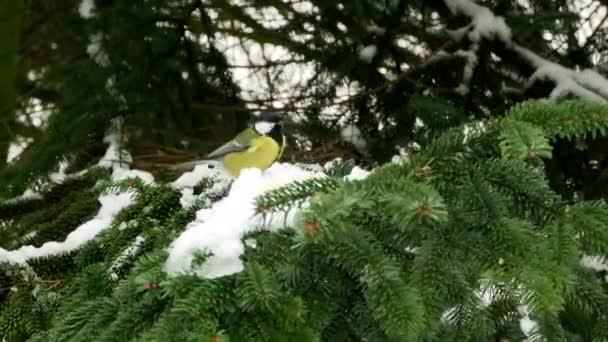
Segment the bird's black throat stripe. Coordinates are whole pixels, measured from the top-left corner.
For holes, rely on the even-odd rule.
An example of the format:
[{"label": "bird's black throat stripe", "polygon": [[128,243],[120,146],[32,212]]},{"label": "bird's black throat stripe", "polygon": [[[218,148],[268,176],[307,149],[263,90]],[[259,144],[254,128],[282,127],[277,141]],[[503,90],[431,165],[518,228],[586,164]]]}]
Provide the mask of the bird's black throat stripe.
[{"label": "bird's black throat stripe", "polygon": [[268,136],[278,143],[280,148],[280,151],[275,160],[275,161],[279,159],[281,157],[284,147],[285,141],[285,137],[283,133],[282,125],[277,123],[267,135]]},{"label": "bird's black throat stripe", "polygon": [[283,140],[283,132],[282,128],[280,124],[276,124],[267,135],[268,136],[270,137],[278,143],[281,144]]}]

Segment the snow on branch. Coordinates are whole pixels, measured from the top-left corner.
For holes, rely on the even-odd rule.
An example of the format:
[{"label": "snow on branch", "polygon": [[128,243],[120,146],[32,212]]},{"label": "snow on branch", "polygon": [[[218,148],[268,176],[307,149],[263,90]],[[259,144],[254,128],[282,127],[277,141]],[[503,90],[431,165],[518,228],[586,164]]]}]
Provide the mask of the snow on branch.
[{"label": "snow on branch", "polygon": [[64,254],[75,250],[85,243],[94,238],[97,234],[106,229],[110,226],[114,218],[119,211],[131,204],[134,196],[133,192],[125,192],[123,193],[114,193],[104,194],[99,197],[101,207],[95,217],[79,226],[67,236],[63,242],[51,241],[45,243],[41,246],[37,247],[30,245],[23,246],[17,250],[9,251],[0,248],[0,262],[6,262],[22,264],[33,258],[46,257]]},{"label": "snow on branch", "polygon": [[[239,272],[243,269],[243,263],[240,257],[244,252],[244,246],[241,240],[246,233],[262,227],[269,229],[279,229],[288,226],[293,226],[296,212],[292,211],[285,216],[281,215],[263,218],[255,213],[255,198],[264,192],[296,180],[302,180],[318,176],[293,165],[276,163],[268,169],[263,172],[257,169],[251,169],[243,170],[238,178],[234,182],[227,197],[215,203],[208,209],[201,209],[197,214],[197,220],[189,224],[187,230],[178,237],[172,244],[170,248],[170,254],[164,269],[173,276],[182,273],[194,273],[206,278],[214,278]],[[196,252],[207,252],[212,255],[201,265],[193,265]]]},{"label": "snow on branch", "polygon": [[184,207],[188,207],[194,204],[198,196],[194,194],[194,187],[205,178],[214,180],[215,181],[210,189],[206,193],[208,195],[213,197],[222,193],[227,189],[233,179],[233,177],[224,169],[222,162],[211,160],[205,161],[198,161],[193,170],[182,174],[179,178],[172,183],[172,186],[181,192],[180,204]]},{"label": "snow on branch", "polygon": [[94,16],[95,8],[95,4],[93,0],[82,0],[79,6],[79,13],[81,17],[85,19],[89,19],[93,17]]},{"label": "snow on branch", "polygon": [[363,48],[359,51],[359,56],[361,60],[368,64],[372,62],[373,58],[377,55],[378,49],[376,45],[370,45]]},{"label": "snow on branch", "polygon": [[556,83],[556,85],[549,97],[553,99],[561,98],[569,94],[572,94],[583,99],[595,101],[603,101],[608,99],[608,81],[596,72],[592,70],[588,69],[581,71],[573,70],[556,63],[547,60],[537,55],[531,51],[518,45],[516,45],[512,48],[531,64],[536,67],[536,71],[531,75],[528,81],[528,87],[538,80],[550,80]]},{"label": "snow on branch", "polygon": [[[245,244],[252,244],[252,240],[243,241],[243,237],[248,233],[259,229],[272,231],[296,226],[302,209],[306,207],[305,202],[297,208],[282,212],[260,214],[256,212],[255,198],[264,193],[295,181],[299,181],[327,176],[322,172],[287,163],[275,163],[269,169],[262,171],[258,169],[246,169],[234,180],[226,197],[214,203],[208,208],[200,209],[196,214],[196,219],[187,225],[187,229],[169,246],[169,256],[163,269],[171,276],[183,274],[195,274],[205,278],[216,278],[240,272],[244,267],[241,257],[245,251]],[[199,176],[209,175],[209,171],[204,171],[205,165],[200,165],[198,170],[185,174],[179,182],[175,181],[174,186],[181,187],[188,186],[195,183]],[[364,179],[370,173],[356,166],[345,179],[351,181]],[[208,255],[202,263],[197,263],[197,255]]]},{"label": "snow on branch", "polygon": [[108,271],[111,279],[115,281],[119,278],[118,274],[124,266],[126,264],[132,261],[139,251],[146,240],[144,236],[138,235],[128,248],[126,248],[112,263]]},{"label": "snow on branch", "polygon": [[608,263],[605,257],[596,255],[590,256],[592,255],[583,255],[580,261],[580,265],[584,268],[592,270],[596,272],[604,274],[604,280],[608,283],[608,275],[606,275],[608,272]]},{"label": "snow on branch", "polygon": [[470,24],[453,32],[453,36],[463,38],[466,32],[469,39],[473,42],[479,42],[483,38],[491,40],[497,38],[508,44],[511,42],[511,30],[508,26],[503,18],[499,16],[495,16],[493,12],[486,7],[477,4],[470,0],[445,0],[446,5],[453,14],[461,14],[469,17],[473,20]]},{"label": "snow on branch", "polygon": [[28,187],[23,194],[16,197],[5,200],[4,199],[4,203],[8,204],[11,203],[17,203],[21,201],[25,201],[35,199],[42,199],[42,195],[39,193],[29,188]]},{"label": "snow on branch", "polygon": [[471,45],[471,50],[458,50],[453,55],[465,58],[465,64],[462,81],[460,85],[455,89],[458,94],[465,95],[471,90],[469,85],[473,75],[473,72],[478,63],[478,59],[477,54],[479,47],[479,43],[475,43]]},{"label": "snow on branch", "polygon": [[470,90],[470,82],[475,68],[478,64],[478,59],[477,54],[479,50],[479,45],[482,39],[492,40],[498,38],[506,44],[511,44],[511,31],[502,17],[495,16],[492,11],[469,0],[445,0],[446,5],[453,14],[461,14],[472,18],[472,22],[468,25],[456,30],[449,31],[448,34],[455,40],[460,42],[466,35],[471,43],[470,50],[459,50],[453,55],[465,58],[465,64],[462,81],[455,91],[462,95],[468,94]]},{"label": "snow on branch", "polygon": [[471,43],[471,48],[464,54],[460,50],[460,55],[466,57],[465,69],[462,83],[455,90],[461,94],[468,93],[470,80],[473,68],[477,65],[477,58],[470,58],[471,53],[477,54],[479,47],[479,43],[483,38],[491,40],[498,39],[503,42],[506,46],[516,52],[531,65],[536,68],[535,72],[531,75],[526,86],[528,87],[538,80],[549,80],[555,83],[555,87],[548,98],[558,99],[571,94],[586,100],[599,101],[608,100],[608,80],[598,73],[590,69],[580,71],[571,69],[543,58],[528,49],[513,42],[511,31],[503,18],[494,14],[489,8],[478,4],[471,0],[444,0],[447,7],[454,15],[463,15],[471,18],[471,23],[461,28],[447,32],[454,40],[459,41],[467,37]]},{"label": "snow on branch", "polygon": [[[41,246],[26,245],[10,252],[0,247],[0,262],[6,262],[20,264],[24,264],[30,259],[60,255],[68,253],[77,249],[111,226],[114,219],[117,214],[132,203],[136,194],[131,190],[124,192],[110,192],[102,193],[98,199],[101,205],[100,209],[92,219],[82,224],[69,234],[63,242],[52,241],[46,242]],[[103,158],[99,161],[98,166],[112,169],[112,180],[117,181],[133,177],[137,177],[148,183],[152,183],[155,179],[150,173],[139,170],[133,170],[129,168],[131,157],[126,151],[121,150],[120,139],[117,133],[110,133],[103,139],[109,146]],[[65,178],[64,170],[65,166],[60,166],[60,170],[54,179],[60,182]]]}]

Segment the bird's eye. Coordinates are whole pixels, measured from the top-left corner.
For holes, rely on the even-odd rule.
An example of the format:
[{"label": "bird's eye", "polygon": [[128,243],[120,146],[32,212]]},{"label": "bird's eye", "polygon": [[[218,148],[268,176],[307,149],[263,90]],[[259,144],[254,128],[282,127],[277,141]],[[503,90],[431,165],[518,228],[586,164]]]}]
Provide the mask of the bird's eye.
[{"label": "bird's eye", "polygon": [[210,169],[214,169],[215,167],[216,166],[212,164],[208,164],[208,168]]}]

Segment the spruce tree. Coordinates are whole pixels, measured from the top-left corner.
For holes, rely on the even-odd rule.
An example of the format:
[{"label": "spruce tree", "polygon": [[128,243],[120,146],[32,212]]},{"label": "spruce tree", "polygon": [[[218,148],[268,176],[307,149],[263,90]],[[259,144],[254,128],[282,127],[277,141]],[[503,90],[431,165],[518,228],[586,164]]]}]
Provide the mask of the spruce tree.
[{"label": "spruce tree", "polygon": [[[608,261],[608,215],[605,141],[608,129],[606,62],[607,4],[601,1],[416,1],[396,0],[312,1],[257,0],[115,1],[88,0],[57,3],[10,1],[0,7],[0,37],[6,52],[0,52],[0,252],[0,340],[11,341],[608,341]],[[238,133],[257,110],[280,110],[286,114],[287,154],[267,171],[248,170],[239,177],[226,177],[219,162],[205,162],[183,175],[171,170],[174,164],[198,158]]]}]

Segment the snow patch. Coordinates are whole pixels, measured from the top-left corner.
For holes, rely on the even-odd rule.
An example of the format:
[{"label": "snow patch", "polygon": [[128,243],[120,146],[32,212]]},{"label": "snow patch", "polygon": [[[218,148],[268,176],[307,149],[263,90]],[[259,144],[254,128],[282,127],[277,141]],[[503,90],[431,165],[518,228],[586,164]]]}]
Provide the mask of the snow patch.
[{"label": "snow patch", "polygon": [[213,160],[202,162],[198,165],[196,165],[192,171],[186,172],[182,174],[179,178],[172,183],[173,186],[178,189],[189,188],[196,186],[199,182],[203,180],[204,178],[229,177],[229,175],[223,167],[222,162]]},{"label": "snow patch", "polygon": [[[169,248],[170,253],[165,265],[165,271],[170,275],[177,275],[185,273],[193,273],[205,278],[216,278],[240,272],[244,266],[240,257],[244,252],[242,237],[247,233],[258,229],[275,230],[294,225],[298,211],[292,209],[286,216],[282,214],[261,216],[255,213],[255,198],[267,191],[289,183],[296,180],[303,180],[313,178],[319,175],[291,164],[276,163],[263,172],[258,169],[245,169],[233,183],[227,197],[213,204],[212,208],[199,210],[196,221],[190,223],[185,231],[173,242]],[[207,252],[211,254],[201,266],[192,264],[196,252]]]},{"label": "snow patch", "polygon": [[368,63],[368,64],[372,62],[373,58],[376,56],[378,49],[376,45],[370,45],[363,48],[359,51],[359,57],[363,62]]},{"label": "snow patch", "polygon": [[122,193],[112,193],[102,194],[99,198],[101,207],[95,217],[81,225],[69,234],[63,242],[50,241],[37,248],[31,245],[23,246],[17,250],[9,251],[0,248],[0,262],[4,261],[12,263],[24,264],[30,259],[40,257],[46,257],[59,255],[71,252],[95,237],[98,234],[109,227],[118,212],[132,203],[134,196],[133,192],[126,192]]},{"label": "snow patch", "polygon": [[370,171],[365,170],[361,168],[358,166],[354,166],[349,175],[345,176],[344,179],[347,180],[353,181],[362,180],[366,178],[370,173]]},{"label": "snow patch", "polygon": [[55,172],[49,174],[49,178],[52,183],[59,184],[64,182],[65,180],[74,178],[79,177],[85,174],[88,170],[86,169],[70,174],[66,174],[65,172],[69,166],[68,162],[64,160],[59,163],[59,171]]},{"label": "snow patch", "polygon": [[328,161],[324,163],[324,164],[322,167],[323,170],[327,170],[332,168],[334,167],[343,161],[344,160],[340,157],[338,157],[336,158]]},{"label": "snow patch", "polygon": [[585,69],[575,73],[574,77],[577,82],[586,86],[592,89],[602,96],[606,99],[608,99],[608,80],[596,71],[589,69]]},{"label": "snow patch", "polygon": [[121,149],[121,137],[117,134],[113,133],[104,137],[103,141],[109,145],[109,146],[104,155],[97,164],[97,166],[105,168],[127,168],[132,161],[131,155],[125,151]]},{"label": "snow patch", "polygon": [[[95,217],[79,226],[67,236],[63,242],[51,241],[45,243],[39,247],[28,245],[23,246],[16,250],[8,251],[0,247],[0,262],[4,261],[12,263],[25,264],[28,260],[33,258],[54,256],[68,253],[77,249],[84,244],[93,239],[101,232],[110,227],[116,215],[133,202],[135,194],[129,190],[125,192],[113,192],[103,193],[98,197],[101,207]],[[109,146],[104,156],[97,164],[100,167],[113,168],[112,179],[116,181],[129,177],[139,177],[145,182],[153,182],[152,174],[139,170],[130,170],[129,165],[132,159],[129,153],[120,149],[120,139],[117,134],[113,133],[107,135],[104,140]],[[60,170],[54,179],[61,180],[65,175],[65,167],[60,166]]]},{"label": "snow patch", "polygon": [[347,124],[341,131],[341,136],[343,140],[347,142],[352,144],[358,151],[364,154],[367,152],[367,142],[364,138],[361,131],[356,125],[352,124]]},{"label": "snow patch", "polygon": [[82,18],[88,19],[93,17],[94,15],[95,5],[94,0],[82,0],[79,6],[79,13]]},{"label": "snow patch", "polygon": [[399,165],[406,165],[410,163],[410,157],[409,153],[406,148],[399,146],[395,146],[396,149],[398,153],[394,155],[391,159],[391,163],[393,163]]},{"label": "snow patch", "polygon": [[[599,256],[594,256],[584,255],[580,261],[580,265],[585,268],[590,269],[596,272],[608,272],[608,262],[605,257]],[[604,276],[604,280],[608,283],[608,274]]]},{"label": "snow patch", "polygon": [[531,64],[537,68],[528,80],[527,87],[531,86],[536,80],[550,80],[557,84],[549,97],[552,99],[558,99],[570,94],[576,95],[578,97],[593,101],[605,101],[604,96],[608,99],[608,81],[596,72],[588,69],[582,71],[576,71],[565,67],[561,65],[547,60],[537,55],[533,52],[521,46],[515,46],[514,49],[518,53]]},{"label": "snow patch", "polygon": [[453,307],[448,309],[443,312],[440,318],[440,322],[443,324],[450,324],[454,321],[453,320],[456,313],[457,307]]},{"label": "snow patch", "polygon": [[22,201],[38,199],[42,199],[43,198],[41,194],[31,189],[26,189],[23,194],[6,200],[3,202],[8,204]]},{"label": "snow patch", "polygon": [[22,239],[25,241],[30,240],[36,237],[37,236],[37,232],[35,231],[31,231],[23,236]]},{"label": "snow patch", "polygon": [[484,122],[476,122],[478,123],[470,124],[465,124],[463,128],[463,135],[464,133],[463,141],[462,143],[466,145],[470,140],[478,137],[482,134],[487,130],[487,128]]},{"label": "snow patch", "polygon": [[129,152],[121,148],[121,137],[117,134],[113,133],[106,136],[103,141],[110,145],[106,151],[106,152],[97,165],[99,167],[112,169],[112,179],[115,181],[120,181],[129,178],[140,178],[145,183],[149,184],[154,182],[154,178],[152,174],[146,171],[130,169],[129,166],[132,162],[132,158]]},{"label": "snow patch", "polygon": [[469,93],[470,89],[469,85],[471,81],[475,67],[478,65],[478,59],[477,54],[479,47],[479,43],[472,43],[471,46],[471,50],[458,50],[453,55],[465,58],[465,63],[462,80],[460,84],[456,87],[455,91],[461,95],[465,95]]},{"label": "snow patch", "polygon": [[489,9],[470,0],[445,0],[445,4],[453,14],[461,14],[469,17],[473,20],[470,25],[463,28],[465,32],[461,32],[462,37],[467,30],[470,41],[479,42],[482,38],[491,39],[497,38],[510,45],[512,35],[511,30],[506,23],[503,17],[497,16]]},{"label": "snow patch", "polygon": [[533,341],[532,336],[537,332],[538,326],[537,322],[531,319],[529,315],[529,310],[526,305],[522,305],[517,308],[521,316],[520,321],[520,328],[523,333],[526,337],[526,341]]},{"label": "snow patch", "polygon": [[110,62],[109,63],[109,58],[105,51],[103,50],[102,45],[102,41],[103,37],[102,33],[98,33],[91,35],[89,44],[87,47],[87,52],[93,59],[96,63],[102,66],[109,66]]},{"label": "snow patch", "polygon": [[407,155],[397,154],[391,158],[391,163],[401,165],[405,165],[409,162],[409,158],[407,158]]},{"label": "snow patch", "polygon": [[128,262],[133,259],[134,256],[138,253],[146,239],[140,235],[138,235],[128,248],[126,248],[112,263],[108,271],[112,280],[117,280],[118,276],[117,271],[118,273],[122,267]]},{"label": "snow patch", "polygon": [[65,161],[61,161],[59,164],[59,170],[50,174],[49,175],[49,179],[54,183],[61,183],[65,180],[66,176],[65,172],[67,168],[70,165]]},{"label": "snow patch", "polygon": [[482,308],[486,308],[490,306],[494,300],[498,292],[498,288],[495,286],[484,280],[481,287],[475,291],[475,294],[480,301]]},{"label": "snow patch", "polygon": [[215,179],[215,183],[204,193],[208,196],[218,195],[223,192],[224,192],[234,178],[224,169],[223,165],[220,161],[211,160],[201,162],[201,164],[195,166],[193,170],[185,173],[172,183],[172,186],[181,191],[182,195],[180,201],[182,207],[188,207],[195,203],[198,196],[194,194],[194,187],[205,178]]},{"label": "snow patch", "polygon": [[142,180],[146,184],[150,184],[154,182],[154,178],[152,174],[146,171],[133,169],[115,168],[112,174],[112,179],[115,181],[120,181],[129,178],[138,178]]}]

